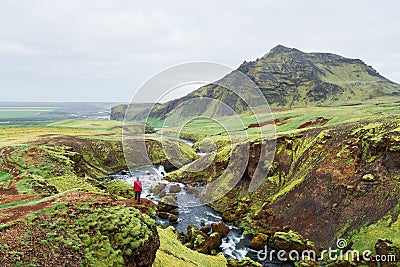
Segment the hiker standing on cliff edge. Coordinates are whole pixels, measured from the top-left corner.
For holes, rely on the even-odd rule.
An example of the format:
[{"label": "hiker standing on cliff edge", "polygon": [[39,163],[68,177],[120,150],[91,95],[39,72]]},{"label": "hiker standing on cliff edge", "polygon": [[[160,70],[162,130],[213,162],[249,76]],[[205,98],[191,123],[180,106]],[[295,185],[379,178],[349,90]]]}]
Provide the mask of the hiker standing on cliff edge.
[{"label": "hiker standing on cliff edge", "polygon": [[137,204],[140,204],[140,197],[142,189],[142,184],[140,180],[139,181],[139,177],[137,177],[137,179],[134,183],[135,199],[137,202]]}]

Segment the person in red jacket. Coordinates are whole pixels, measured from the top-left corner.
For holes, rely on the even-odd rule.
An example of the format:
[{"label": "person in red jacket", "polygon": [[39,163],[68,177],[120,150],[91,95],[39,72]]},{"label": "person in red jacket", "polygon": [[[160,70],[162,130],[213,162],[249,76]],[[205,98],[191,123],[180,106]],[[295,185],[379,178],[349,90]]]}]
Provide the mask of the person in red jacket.
[{"label": "person in red jacket", "polygon": [[139,181],[139,177],[137,177],[137,179],[134,183],[135,199],[137,202],[137,204],[140,204],[140,197],[142,189],[142,184],[140,180]]}]

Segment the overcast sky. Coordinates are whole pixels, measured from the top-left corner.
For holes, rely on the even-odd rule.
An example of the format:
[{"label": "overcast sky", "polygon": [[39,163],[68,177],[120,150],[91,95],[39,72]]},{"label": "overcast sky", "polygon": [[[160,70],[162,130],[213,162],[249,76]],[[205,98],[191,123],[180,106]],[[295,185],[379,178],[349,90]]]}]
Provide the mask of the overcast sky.
[{"label": "overcast sky", "polygon": [[128,102],[140,85],[153,75],[172,65],[194,61],[207,61],[220,63],[236,68],[245,60],[250,61],[262,56],[279,43],[308,52],[330,52],[353,58],[359,58],[393,81],[400,82],[400,1],[335,0],[323,1],[312,0],[236,1],[229,0],[186,1],[80,0],[35,0],[0,0],[0,77],[1,101],[111,101]]}]

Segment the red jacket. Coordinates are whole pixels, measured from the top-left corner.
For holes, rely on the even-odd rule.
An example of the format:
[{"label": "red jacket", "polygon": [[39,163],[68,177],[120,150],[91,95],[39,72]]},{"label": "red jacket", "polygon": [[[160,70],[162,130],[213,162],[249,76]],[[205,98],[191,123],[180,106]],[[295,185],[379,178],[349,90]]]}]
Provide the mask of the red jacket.
[{"label": "red jacket", "polygon": [[134,185],[134,190],[137,192],[141,192],[142,190],[142,185],[141,181],[135,180]]}]

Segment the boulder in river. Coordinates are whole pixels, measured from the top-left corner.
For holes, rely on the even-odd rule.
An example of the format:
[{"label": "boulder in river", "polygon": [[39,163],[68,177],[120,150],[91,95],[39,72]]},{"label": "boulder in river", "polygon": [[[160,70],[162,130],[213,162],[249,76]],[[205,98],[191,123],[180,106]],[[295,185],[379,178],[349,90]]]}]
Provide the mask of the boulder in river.
[{"label": "boulder in river", "polygon": [[199,252],[203,253],[207,253],[208,251],[208,244],[206,241],[208,240],[208,236],[192,225],[188,225],[186,239],[187,243],[186,246]]},{"label": "boulder in river", "polygon": [[163,219],[167,219],[169,216],[167,212],[159,212],[158,215],[159,218]]},{"label": "boulder in river", "polygon": [[186,186],[185,189],[185,191],[189,194],[196,196],[200,195],[199,194],[199,193],[195,187],[191,186]]},{"label": "boulder in river", "polygon": [[172,193],[178,193],[182,190],[179,184],[172,184],[171,186],[170,184],[169,192]]},{"label": "boulder in river", "polygon": [[214,233],[219,233],[222,237],[226,237],[229,233],[230,231],[229,227],[224,224],[223,222],[218,222],[220,223],[213,223],[212,222],[211,227]]},{"label": "boulder in river", "polygon": [[216,250],[218,250],[222,244],[222,238],[220,234],[218,233],[212,233],[209,237],[207,241],[208,243],[209,251]]},{"label": "boulder in river", "polygon": [[167,193],[166,196],[168,196],[173,197],[176,201],[177,199],[177,195],[174,193]]},{"label": "boulder in river", "polygon": [[200,232],[201,231],[206,234],[208,234],[211,230],[211,226],[203,226],[200,228]]},{"label": "boulder in river", "polygon": [[178,204],[176,199],[174,197],[170,196],[167,195],[160,200],[158,204],[158,211],[164,212],[168,212],[174,209],[176,209],[178,208]]},{"label": "boulder in river", "polygon": [[159,197],[162,198],[166,196],[167,194],[165,189],[163,190],[159,193]]},{"label": "boulder in river", "polygon": [[165,189],[166,185],[167,184],[159,183],[157,184],[152,184],[150,187],[150,192],[154,194],[155,195],[157,195],[161,193],[161,191]]},{"label": "boulder in river", "polygon": [[168,218],[169,222],[174,223],[172,222],[177,222],[178,221],[178,217],[176,215],[172,214],[170,214]]},{"label": "boulder in river", "polygon": [[175,215],[177,215],[179,214],[179,211],[176,209],[174,209],[170,211],[168,212]]},{"label": "boulder in river", "polygon": [[268,243],[268,238],[269,238],[266,234],[262,233],[257,233],[250,242],[249,247],[255,250],[263,250]]}]

